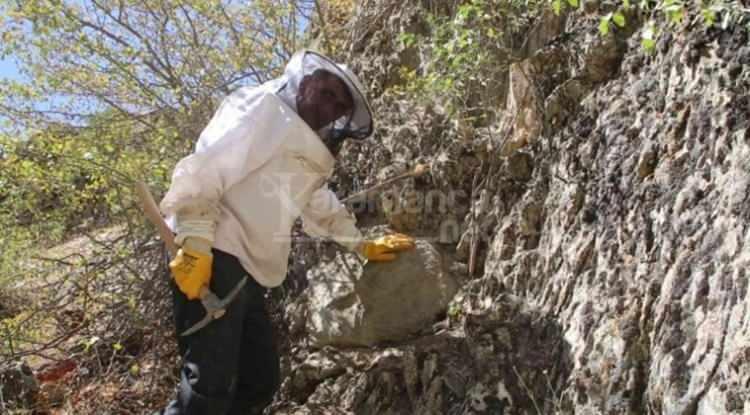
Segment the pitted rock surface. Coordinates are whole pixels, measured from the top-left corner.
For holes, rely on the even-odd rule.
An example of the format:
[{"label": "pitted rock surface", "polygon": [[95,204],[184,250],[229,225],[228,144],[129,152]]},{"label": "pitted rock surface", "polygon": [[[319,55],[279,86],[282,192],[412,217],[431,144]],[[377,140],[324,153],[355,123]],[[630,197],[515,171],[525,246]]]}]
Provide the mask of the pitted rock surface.
[{"label": "pitted rock surface", "polygon": [[354,255],[340,255],[330,262],[324,262],[309,272],[309,303],[307,327],[315,345],[370,346],[385,341],[401,341],[433,323],[440,314],[444,314],[448,304],[458,289],[458,283],[445,264],[439,252],[428,242],[417,240],[415,249],[400,253],[396,261],[379,263],[373,262],[364,264]]}]

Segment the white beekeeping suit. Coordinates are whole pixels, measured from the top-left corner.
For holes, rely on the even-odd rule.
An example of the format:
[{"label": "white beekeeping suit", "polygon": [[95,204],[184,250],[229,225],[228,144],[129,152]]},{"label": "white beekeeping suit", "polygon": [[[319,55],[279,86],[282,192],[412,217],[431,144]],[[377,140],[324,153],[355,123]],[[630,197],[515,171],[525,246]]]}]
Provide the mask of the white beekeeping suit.
[{"label": "white beekeeping suit", "polygon": [[[301,216],[307,232],[315,236],[329,237],[352,250],[363,240],[354,219],[325,184],[333,171],[334,157],[321,139],[334,135],[361,139],[370,135],[373,129],[370,109],[359,80],[347,68],[311,51],[302,51],[295,54],[287,66],[283,76],[259,86],[242,88],[226,97],[198,140],[195,153],[179,161],[174,171],[170,188],[159,206],[178,236],[177,244],[187,236],[196,236],[211,241],[214,247],[237,257],[245,269],[263,286],[272,287],[280,285],[285,278],[291,242],[290,233],[295,219]],[[317,132],[313,131],[298,115],[295,101],[301,79],[319,68],[335,74],[346,83],[354,103],[353,112]]]}]

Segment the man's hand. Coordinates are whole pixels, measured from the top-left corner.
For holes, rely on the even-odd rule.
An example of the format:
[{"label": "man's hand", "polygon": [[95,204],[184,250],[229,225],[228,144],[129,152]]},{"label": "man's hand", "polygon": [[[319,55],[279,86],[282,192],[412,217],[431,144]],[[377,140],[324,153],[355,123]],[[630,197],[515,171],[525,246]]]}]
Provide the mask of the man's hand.
[{"label": "man's hand", "polygon": [[185,294],[189,300],[192,300],[200,298],[201,287],[209,285],[212,274],[212,265],[213,257],[211,253],[211,246],[210,242],[202,238],[188,237],[184,241],[183,246],[179,249],[175,258],[170,262],[169,266],[178,287]]},{"label": "man's hand", "polygon": [[387,235],[371,241],[364,241],[359,248],[359,252],[366,258],[371,261],[391,261],[397,258],[395,252],[413,249],[415,245],[414,239],[406,235],[398,234]]}]

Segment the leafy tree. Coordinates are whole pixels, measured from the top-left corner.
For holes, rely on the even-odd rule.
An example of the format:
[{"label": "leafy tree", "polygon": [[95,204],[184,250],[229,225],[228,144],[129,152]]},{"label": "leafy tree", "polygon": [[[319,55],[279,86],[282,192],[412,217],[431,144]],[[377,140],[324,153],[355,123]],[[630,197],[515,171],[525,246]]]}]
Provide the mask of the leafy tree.
[{"label": "leafy tree", "polygon": [[315,23],[311,28],[310,34],[314,38],[315,48],[324,52],[329,56],[340,58],[344,51],[345,46],[348,40],[348,36],[351,31],[352,18],[354,13],[354,0],[328,0],[323,2],[315,1]]},{"label": "leafy tree", "polygon": [[192,140],[211,114],[215,100],[242,84],[263,82],[271,77],[303,41],[303,30],[314,8],[314,1],[257,0],[250,2],[238,0],[21,0],[0,5],[0,54],[17,59],[31,83],[6,81],[0,84],[0,110],[13,120],[14,126],[37,128],[52,121],[84,125],[92,115],[110,108],[119,115],[157,134],[162,127],[151,122],[147,115],[158,113],[167,126],[176,129],[182,139]]}]

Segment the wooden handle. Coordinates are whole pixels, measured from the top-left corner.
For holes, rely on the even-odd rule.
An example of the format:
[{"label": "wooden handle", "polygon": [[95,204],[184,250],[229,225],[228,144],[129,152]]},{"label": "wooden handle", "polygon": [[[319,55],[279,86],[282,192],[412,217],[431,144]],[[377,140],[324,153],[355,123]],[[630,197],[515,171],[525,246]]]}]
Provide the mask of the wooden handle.
[{"label": "wooden handle", "polygon": [[352,203],[364,198],[370,194],[386,186],[411,177],[418,177],[424,174],[429,170],[429,166],[422,164],[417,164],[413,170],[388,179],[369,188],[347,197],[340,201],[343,203]]},{"label": "wooden handle", "polygon": [[141,203],[141,206],[147,219],[155,226],[171,257],[175,257],[177,250],[174,240],[174,236],[171,229],[167,225],[159,210],[159,209],[153,197],[146,184],[142,181],[137,181],[135,189]]}]

